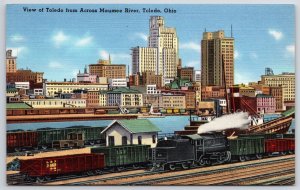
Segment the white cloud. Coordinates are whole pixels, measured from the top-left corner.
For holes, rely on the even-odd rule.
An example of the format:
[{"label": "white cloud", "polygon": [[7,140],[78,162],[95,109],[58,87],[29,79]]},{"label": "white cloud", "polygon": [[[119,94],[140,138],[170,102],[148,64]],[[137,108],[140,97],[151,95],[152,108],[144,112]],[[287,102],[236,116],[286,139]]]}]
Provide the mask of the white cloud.
[{"label": "white cloud", "polygon": [[293,44],[286,46],[286,51],[289,53],[294,55],[295,53],[295,45]]},{"label": "white cloud", "polygon": [[283,35],[283,33],[279,31],[273,29],[269,29],[268,33],[276,40],[277,40],[277,41],[282,39]]},{"label": "white cloud", "polygon": [[63,64],[59,63],[61,62],[54,61],[50,61],[52,62],[49,62],[48,66],[49,68],[58,69],[63,68]]},{"label": "white cloud", "polygon": [[109,53],[107,51],[103,50],[102,50],[100,51],[99,52],[100,58],[106,60],[110,59],[109,58]]},{"label": "white cloud", "polygon": [[234,53],[234,59],[239,59],[241,56],[238,50],[235,50]]},{"label": "white cloud", "polygon": [[148,35],[144,33],[138,32],[140,33],[135,33],[135,37],[136,36],[139,38],[143,39],[145,41],[149,40],[148,39]]},{"label": "white cloud", "polygon": [[20,46],[22,47],[15,47],[7,48],[7,50],[12,50],[12,56],[19,56],[24,53],[28,50],[28,48],[24,46]]},{"label": "white cloud", "polygon": [[25,40],[25,39],[22,35],[16,34],[14,36],[13,34],[10,38],[11,41],[14,42],[20,42]]},{"label": "white cloud", "polygon": [[63,31],[60,31],[56,33],[52,38],[52,39],[54,42],[56,47],[61,47],[59,46],[69,40],[70,37],[66,35],[65,35]]},{"label": "white cloud", "polygon": [[201,48],[200,43],[190,42],[186,42],[188,43],[182,43],[179,45],[181,49],[188,49],[193,50],[199,52],[201,51]]},{"label": "white cloud", "polygon": [[259,58],[258,57],[257,53],[253,52],[251,52],[250,55],[251,58],[255,59]]},{"label": "white cloud", "polygon": [[87,36],[85,37],[84,37],[76,41],[75,46],[80,47],[86,46],[92,43],[93,37],[91,36]]}]

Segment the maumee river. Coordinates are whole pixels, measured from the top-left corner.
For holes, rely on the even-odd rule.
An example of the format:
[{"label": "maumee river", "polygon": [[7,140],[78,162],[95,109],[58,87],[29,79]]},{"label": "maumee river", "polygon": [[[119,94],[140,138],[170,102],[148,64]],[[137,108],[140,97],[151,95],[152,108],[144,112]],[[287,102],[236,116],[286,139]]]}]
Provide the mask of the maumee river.
[{"label": "maumee river", "polygon": [[[112,121],[113,120],[94,120],[90,121],[78,121],[56,122],[52,122],[30,123],[7,124],[7,130],[15,130],[19,129],[26,130],[34,130],[40,128],[48,128],[46,127],[55,128],[61,128],[73,126],[77,126],[81,125],[95,127],[105,126],[109,125]],[[189,124],[189,116],[167,116],[163,118],[146,118],[148,119],[161,129],[161,133],[173,133],[174,131],[183,130],[185,126]],[[291,125],[290,130],[295,128],[295,121],[293,118],[293,121]]]}]

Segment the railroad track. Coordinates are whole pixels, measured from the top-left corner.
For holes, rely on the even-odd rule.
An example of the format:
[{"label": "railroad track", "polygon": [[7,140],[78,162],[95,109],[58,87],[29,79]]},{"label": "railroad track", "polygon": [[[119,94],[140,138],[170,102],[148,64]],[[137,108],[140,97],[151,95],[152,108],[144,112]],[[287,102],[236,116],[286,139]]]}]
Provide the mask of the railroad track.
[{"label": "railroad track", "polygon": [[[198,168],[191,169],[192,173],[188,170],[184,170],[172,172],[171,171],[149,172],[138,173],[136,174],[124,175],[116,177],[112,177],[96,179],[78,182],[70,183],[66,183],[66,185],[117,185],[115,184],[122,185],[155,185],[164,182],[169,182],[173,180],[184,179],[188,179],[194,176],[201,175],[207,175],[222,172],[230,171],[238,169],[238,168],[243,169],[255,166],[257,167],[273,163],[274,164],[282,162],[282,160],[289,161],[294,160],[294,155],[291,159],[290,157],[286,158],[286,157],[282,158],[276,157],[272,159],[264,160],[260,160],[254,163],[241,163],[234,166],[229,166],[233,164],[223,165],[218,165],[223,167],[222,168],[209,170],[211,169],[208,167],[204,167],[205,171],[196,171],[200,169]],[[190,172],[177,175],[178,172]],[[204,168],[201,166],[200,170]]]},{"label": "railroad track", "polygon": [[[215,183],[218,182],[224,173],[230,173],[232,178],[232,174],[238,170],[242,170],[247,169],[250,167],[261,167],[265,165],[272,164],[272,165],[277,164],[278,164],[283,161],[281,160],[274,160],[276,161],[270,160],[272,161],[264,161],[256,163],[253,163],[241,165],[230,166],[222,168],[204,171],[197,171],[188,173],[184,173],[179,175],[173,175],[165,177],[163,176],[158,176],[154,178],[150,179],[143,180],[139,180],[132,182],[126,182],[121,184],[124,185],[193,185],[197,184],[198,185],[206,185],[203,180],[200,184],[199,184],[196,179],[197,177],[201,177],[209,175],[215,175],[221,173],[223,174],[218,178],[215,178]],[[285,161],[294,160],[294,158],[288,158],[290,159],[285,159]],[[182,180],[179,184],[178,180]],[[174,182],[170,183],[172,182],[170,181],[176,181]],[[295,167],[293,164],[293,168]],[[253,174],[256,175],[256,173]]]},{"label": "railroad track", "polygon": [[[287,175],[294,172],[294,163],[274,163],[276,164],[257,166],[253,166],[250,168],[242,168],[240,169],[211,174],[205,175],[199,175],[185,179],[187,178],[177,180],[177,181],[166,182],[155,184],[158,185],[247,185],[247,182],[262,179],[267,179],[275,176],[282,175]],[[238,173],[238,175],[235,174]]]}]

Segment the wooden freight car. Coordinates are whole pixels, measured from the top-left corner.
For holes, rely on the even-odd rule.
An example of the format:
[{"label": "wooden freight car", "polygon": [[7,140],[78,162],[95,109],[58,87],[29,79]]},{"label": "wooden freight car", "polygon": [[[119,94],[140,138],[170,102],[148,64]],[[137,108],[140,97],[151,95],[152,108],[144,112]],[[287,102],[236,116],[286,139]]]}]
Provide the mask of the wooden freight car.
[{"label": "wooden freight car", "polygon": [[[37,130],[38,134],[38,144],[43,146],[43,148],[47,148],[55,146],[59,148],[68,147],[81,146],[89,144],[91,145],[105,143],[105,138],[101,133],[104,128],[105,127],[99,127],[79,126],[75,126],[73,127],[72,127],[56,129],[48,128],[50,129],[41,129]],[[73,142],[69,141],[72,140]]]},{"label": "wooden freight car", "polygon": [[7,151],[10,152],[15,151],[19,151],[23,149],[30,149],[37,148],[38,146],[38,133],[35,131],[21,131],[17,132],[7,132]]},{"label": "wooden freight car", "polygon": [[101,147],[93,148],[91,149],[91,153],[102,153],[105,155],[105,159],[106,167],[109,168],[113,168],[119,170],[123,169],[122,168],[122,167],[129,166],[137,167],[144,166],[149,162],[149,152],[150,146],[148,145],[129,145],[125,146],[121,146]]},{"label": "wooden freight car", "polygon": [[258,136],[257,137],[253,136],[245,137],[247,136],[243,137],[241,137],[234,139],[229,139],[229,144],[231,155],[233,159],[237,159],[242,162],[248,160],[252,157],[255,157],[259,159],[263,156],[265,152],[264,147],[265,143],[264,145],[265,140],[264,137]]},{"label": "wooden freight car", "polygon": [[295,140],[293,139],[288,139],[282,138],[284,139],[269,139],[265,140],[265,153],[271,155],[269,154],[275,153],[279,153],[283,155],[287,154],[292,153],[295,151]]},{"label": "wooden freight car", "polygon": [[62,175],[75,174],[80,174],[85,173],[89,175],[97,174],[101,172],[105,165],[104,154],[77,154],[75,155],[70,155],[54,157],[36,158],[37,159],[20,160],[20,173],[26,176],[25,180],[36,181],[42,182],[41,181],[52,179],[50,178],[55,177]]}]

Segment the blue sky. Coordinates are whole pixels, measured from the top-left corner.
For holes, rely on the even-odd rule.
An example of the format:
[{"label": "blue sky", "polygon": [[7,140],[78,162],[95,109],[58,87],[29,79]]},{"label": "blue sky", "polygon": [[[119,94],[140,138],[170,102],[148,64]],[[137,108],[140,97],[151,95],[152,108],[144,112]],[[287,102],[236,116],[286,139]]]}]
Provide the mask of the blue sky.
[{"label": "blue sky", "polygon": [[[225,30],[225,35],[230,37],[230,27],[232,23],[235,42],[235,83],[257,81],[264,72],[265,67],[273,68],[274,73],[289,72],[295,72],[295,28],[294,7],[290,5],[7,5],[6,48],[11,48],[18,57],[17,68],[29,68],[35,71],[45,72],[44,79],[61,81],[65,78],[69,79],[75,77],[79,69],[82,71],[85,65],[96,63],[98,59],[102,58],[106,59],[110,53],[113,63],[131,65],[130,48],[137,46],[147,46],[146,38],[149,32],[149,16],[159,15],[164,16],[166,26],[176,28],[179,41],[179,55],[182,59],[184,66],[192,66],[200,70],[200,43],[204,30],[210,31]],[[122,9],[127,8],[137,9],[148,8],[159,8],[162,13],[122,13],[118,14],[108,13],[61,13],[45,12],[45,7],[52,8],[88,8],[92,9],[105,8],[109,9],[114,8]],[[40,13],[24,12],[22,7],[35,8],[44,8],[44,12]],[[163,12],[164,8],[176,9],[176,14]]]}]

